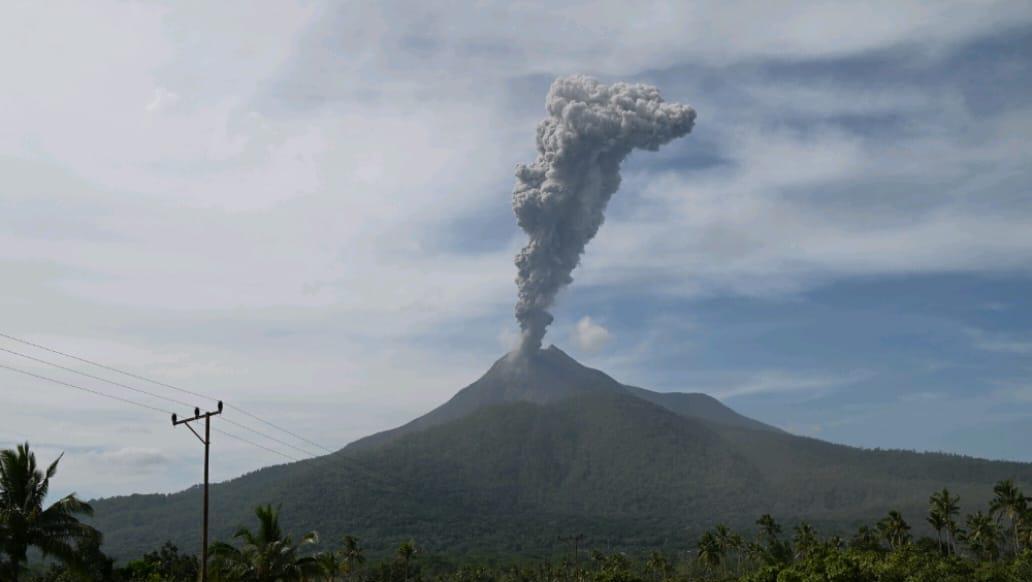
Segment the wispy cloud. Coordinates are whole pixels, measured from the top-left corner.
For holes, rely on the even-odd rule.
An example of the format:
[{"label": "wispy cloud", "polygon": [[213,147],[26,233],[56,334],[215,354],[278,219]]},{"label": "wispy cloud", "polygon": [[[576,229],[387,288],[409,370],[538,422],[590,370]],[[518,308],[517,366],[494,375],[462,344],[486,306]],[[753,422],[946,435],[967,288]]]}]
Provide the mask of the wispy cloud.
[{"label": "wispy cloud", "polygon": [[94,453],[100,467],[107,463],[129,468],[135,470],[144,471],[168,464],[172,459],[161,450],[154,448],[127,447]]},{"label": "wispy cloud", "polygon": [[974,347],[980,350],[992,352],[1023,355],[1032,354],[1032,339],[1013,334],[990,332],[977,329],[969,329],[968,334]]},{"label": "wispy cloud", "polygon": [[813,397],[824,395],[831,391],[860,381],[870,376],[868,372],[858,371],[842,374],[821,374],[799,373],[776,370],[768,370],[753,374],[744,380],[726,387],[709,391],[715,398],[726,399],[747,396],[800,393]]}]

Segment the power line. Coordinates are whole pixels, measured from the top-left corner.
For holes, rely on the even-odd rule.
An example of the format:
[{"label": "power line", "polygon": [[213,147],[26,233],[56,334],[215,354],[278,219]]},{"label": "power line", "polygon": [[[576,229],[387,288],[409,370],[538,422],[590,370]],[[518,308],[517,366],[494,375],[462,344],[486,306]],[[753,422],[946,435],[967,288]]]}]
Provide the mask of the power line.
[{"label": "power line", "polygon": [[2,368],[25,375],[44,380],[100,396],[165,414],[172,414],[171,411],[165,410],[131,400],[112,395],[74,384],[55,379],[50,377],[37,374],[2,364],[0,364],[0,368]]},{"label": "power line", "polygon": [[[0,332],[1,337],[27,345],[52,353],[130,377],[187,394],[217,402],[216,398],[190,390],[107,365],[85,358],[57,350],[49,347]],[[259,417],[238,406],[226,402],[225,407],[231,409],[293,437],[328,453],[332,454],[333,450],[291,431]]]},{"label": "power line", "polygon": [[128,385],[116,382],[102,377],[96,376],[71,368],[12,350],[6,348],[0,347],[0,351],[6,352],[23,358],[71,372],[93,379],[109,383],[116,386],[140,393],[163,400],[184,406],[191,410],[195,405],[186,402],[144,390]]},{"label": "power line", "polygon": [[11,340],[85,363],[131,377],[195,396],[215,401],[219,400],[209,396],[151,379],[129,372],[122,370],[91,360],[67,353],[0,332],[0,336]]},{"label": "power line", "polygon": [[277,429],[306,443],[316,447],[328,453],[333,453],[334,451],[308,439],[288,430],[278,426],[242,409],[238,406],[226,403],[226,407],[232,409],[269,426]]},{"label": "power line", "polygon": [[226,418],[222,418],[223,421],[243,429],[290,448],[303,453],[306,455],[314,457],[319,455],[281,440],[268,434]]},{"label": "power line", "polygon": [[212,428],[213,431],[223,435],[254,446],[275,454],[279,455],[296,462],[300,460],[292,456],[270,448],[240,436],[217,428]]},{"label": "power line", "polygon": [[[196,405],[168,397],[125,384],[68,367],[46,360],[38,358],[7,348],[0,347],[0,351],[8,353],[39,363],[51,366],[80,375],[163,400],[184,406],[191,410]],[[293,445],[266,433],[223,417],[223,421],[305,454],[305,455],[314,457],[319,455],[307,450]]]},{"label": "power line", "polygon": [[[109,394],[89,388],[31,372],[0,363],[0,368],[81,391],[95,395],[135,406],[156,412],[171,415],[172,411],[159,408],[132,400]],[[240,441],[295,461],[300,461],[295,457],[228,432],[213,429],[220,433]]]}]

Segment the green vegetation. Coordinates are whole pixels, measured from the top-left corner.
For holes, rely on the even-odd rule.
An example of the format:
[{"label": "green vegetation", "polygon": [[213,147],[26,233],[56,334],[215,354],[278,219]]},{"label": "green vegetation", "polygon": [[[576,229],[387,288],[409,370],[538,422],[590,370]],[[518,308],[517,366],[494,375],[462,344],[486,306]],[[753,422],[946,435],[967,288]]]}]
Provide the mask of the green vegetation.
[{"label": "green vegetation", "polygon": [[[1032,503],[1011,479],[997,482],[986,509],[965,515],[963,528],[957,524],[962,499],[945,488],[929,496],[925,520],[937,537],[918,537],[899,510],[890,510],[874,527],[862,525],[848,538],[822,534],[808,522],[797,522],[789,533],[771,514],[763,514],[745,534],[720,523],[704,532],[693,542],[636,552],[589,549],[593,540],[581,534],[556,537],[555,542],[572,543],[572,554],[534,559],[518,553],[482,560],[433,552],[409,538],[368,564],[366,552],[356,537],[345,535],[338,547],[323,548],[316,532],[305,533],[297,542],[281,528],[279,509],[265,504],[254,509],[257,527],[238,526],[231,542],[216,542],[209,548],[209,572],[212,582],[288,582],[292,581],[397,582],[1026,582],[1032,581]],[[118,568],[101,550],[101,534],[74,518],[89,511],[89,506],[69,495],[43,510],[50,479],[56,474],[57,460],[44,472],[37,469],[35,457],[27,444],[0,452],[0,580],[43,582],[186,582],[196,581],[200,569],[195,557],[181,554],[171,542]],[[33,569],[27,569],[30,547],[38,550],[44,561]]]},{"label": "green vegetation", "polygon": [[239,549],[231,544],[219,542],[212,545],[210,552],[212,556],[212,568],[219,579],[232,580],[292,580],[308,578],[324,572],[323,561],[310,556],[298,557],[299,550],[308,545],[317,544],[318,535],[311,531],[302,537],[299,545],[295,545],[290,537],[283,534],[279,524],[278,511],[270,506],[258,506],[255,511],[260,525],[255,532],[243,526],[233,536],[243,544]]},{"label": "green vegetation", "polygon": [[[965,517],[966,528],[953,528],[955,544],[943,543],[942,536],[913,539],[911,527],[899,512],[892,510],[873,528],[863,525],[847,540],[835,535],[823,537],[809,523],[797,523],[789,537],[780,523],[766,513],[757,520],[751,536],[742,535],[721,524],[703,533],[695,544],[674,552],[653,551],[642,555],[579,549],[562,559],[528,560],[516,557],[487,563],[428,554],[412,540],[402,542],[393,553],[367,566],[364,551],[356,537],[346,536],[337,550],[320,550],[317,535],[308,533],[296,544],[280,529],[278,511],[267,505],[255,509],[259,527],[254,531],[242,526],[235,537],[239,546],[216,542],[211,549],[210,580],[221,582],[341,581],[346,582],[840,582],[1025,582],[1032,580],[1032,513],[1027,498],[1009,481],[998,483],[988,513],[978,511]],[[56,566],[31,578],[35,582],[90,582],[104,580],[120,582],[192,582],[198,576],[196,559],[179,555],[174,545],[166,544],[161,550],[106,573]],[[928,518],[941,514],[945,499],[952,515],[960,500],[944,489],[929,498]],[[991,514],[1011,516],[1006,524]],[[578,535],[565,541],[582,541]]]},{"label": "green vegetation", "polygon": [[44,471],[38,468],[35,455],[26,443],[13,449],[0,450],[0,579],[17,581],[27,561],[30,548],[64,562],[84,569],[83,559],[97,553],[100,539],[96,530],[79,522],[77,515],[92,514],[92,508],[71,494],[44,508],[44,503],[49,491],[50,481],[56,474],[60,457]]}]

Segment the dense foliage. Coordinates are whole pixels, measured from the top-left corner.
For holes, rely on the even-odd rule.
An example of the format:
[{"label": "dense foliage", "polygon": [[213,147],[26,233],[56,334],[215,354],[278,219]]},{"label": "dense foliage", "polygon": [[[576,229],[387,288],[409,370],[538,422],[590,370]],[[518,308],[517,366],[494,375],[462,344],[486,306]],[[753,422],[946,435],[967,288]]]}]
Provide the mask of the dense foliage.
[{"label": "dense foliage", "polygon": [[27,443],[0,451],[0,580],[17,580],[27,561],[30,548],[68,563],[76,563],[83,557],[99,553],[100,536],[96,530],[80,522],[77,516],[91,514],[92,508],[71,494],[48,506],[44,505],[49,491],[50,481],[56,474],[60,458],[56,460],[44,471],[38,467],[35,455]]},{"label": "dense foliage", "polygon": [[[315,532],[303,535],[297,544],[280,528],[278,510],[268,505],[256,508],[257,529],[241,527],[235,536],[236,544],[218,542],[211,547],[210,580],[226,582],[302,581],[391,582],[925,582],[1032,582],[1032,502],[1010,480],[1003,480],[994,486],[994,495],[986,510],[970,513],[960,522],[960,499],[946,488],[930,496],[925,520],[937,536],[914,538],[912,525],[895,509],[874,524],[861,526],[850,537],[825,536],[803,521],[788,530],[771,515],[761,515],[748,535],[719,524],[702,534],[695,542],[675,552],[654,551],[637,554],[586,549],[589,540],[579,535],[560,537],[570,552],[547,560],[531,560],[517,556],[489,561],[455,560],[428,552],[413,540],[403,541],[392,554],[369,561],[358,539],[348,535],[334,548],[321,548]],[[152,581],[194,581],[197,576],[197,559],[179,554],[175,546],[167,545],[117,569],[94,549],[71,567],[54,566],[32,578],[35,582]],[[103,567],[90,569],[81,567],[93,563]]]}]

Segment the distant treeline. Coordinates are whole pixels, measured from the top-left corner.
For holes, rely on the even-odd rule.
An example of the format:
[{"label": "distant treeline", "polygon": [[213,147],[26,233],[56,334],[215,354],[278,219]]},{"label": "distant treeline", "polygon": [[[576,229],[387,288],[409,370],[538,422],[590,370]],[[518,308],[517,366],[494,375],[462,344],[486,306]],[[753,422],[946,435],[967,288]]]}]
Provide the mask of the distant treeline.
[{"label": "distant treeline", "polygon": [[[894,509],[877,522],[862,526],[849,536],[823,535],[804,521],[787,530],[771,515],[762,515],[747,533],[718,525],[676,551],[660,550],[631,553],[602,551],[576,532],[556,537],[569,550],[559,559],[528,559],[519,554],[484,561],[466,557],[456,559],[426,550],[416,539],[400,543],[392,555],[370,558],[357,537],[321,541],[314,531],[295,538],[281,528],[279,510],[267,504],[254,509],[255,523],[239,527],[230,543],[218,541],[209,548],[210,580],[228,582],[346,581],[351,582],[682,582],[705,581],[787,582],[1032,582],[1032,501],[1010,480],[999,481],[986,508],[961,516],[960,499],[945,488],[930,495],[924,523],[935,536],[913,536],[913,527]],[[41,469],[27,444],[0,452],[0,581],[70,582],[115,581],[194,581],[199,577],[200,561],[169,543],[121,566],[104,554],[101,533],[80,521],[78,516],[91,514],[92,508],[71,494],[47,506],[44,502],[58,462]],[[47,558],[29,563],[34,552]]]}]

